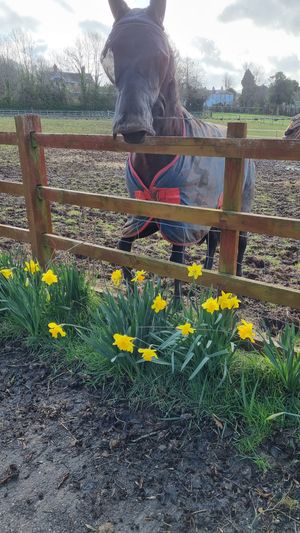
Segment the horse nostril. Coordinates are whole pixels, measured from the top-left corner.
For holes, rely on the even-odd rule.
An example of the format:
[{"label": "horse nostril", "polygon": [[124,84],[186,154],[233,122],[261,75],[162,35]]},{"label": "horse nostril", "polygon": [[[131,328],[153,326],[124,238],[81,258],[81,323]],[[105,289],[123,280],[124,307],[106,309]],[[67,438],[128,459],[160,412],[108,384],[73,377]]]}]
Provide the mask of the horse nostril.
[{"label": "horse nostril", "polygon": [[133,144],[140,144],[144,142],[146,136],[146,132],[145,130],[141,130],[141,131],[132,132],[128,133],[122,133],[123,136],[126,143]]}]

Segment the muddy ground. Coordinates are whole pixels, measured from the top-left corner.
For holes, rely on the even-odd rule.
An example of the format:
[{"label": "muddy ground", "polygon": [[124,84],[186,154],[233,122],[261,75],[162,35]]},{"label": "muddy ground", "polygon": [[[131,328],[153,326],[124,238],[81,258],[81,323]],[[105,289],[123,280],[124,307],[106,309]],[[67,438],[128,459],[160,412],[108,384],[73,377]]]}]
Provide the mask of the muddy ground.
[{"label": "muddy ground", "polygon": [[248,531],[263,533],[300,533],[300,456],[299,435],[294,431],[279,432],[259,452],[269,468],[264,472],[251,461],[238,455],[233,445],[235,436],[233,430],[227,427],[224,432],[219,421],[204,420],[191,430],[189,412],[181,412],[175,420],[167,420],[158,412],[152,410],[136,411],[124,401],[114,400],[108,386],[102,390],[89,390],[83,386],[81,379],[61,370],[55,375],[42,363],[35,360],[15,341],[0,346],[0,533],[134,533],[244,533]]},{"label": "muddy ground", "polygon": [[[49,181],[50,186],[108,194],[126,195],[124,176],[125,154],[60,150],[46,150]],[[249,243],[244,265],[244,275],[248,278],[291,287],[300,287],[300,265],[299,242],[281,238],[250,234]],[[256,195],[252,212],[287,217],[300,217],[300,162],[258,161]],[[54,231],[69,237],[83,239],[91,242],[116,247],[125,217],[114,213],[101,213],[97,210],[54,204],[52,211],[53,215]],[[293,321],[300,325],[300,313],[285,308],[244,299],[244,307],[248,317],[261,326],[266,323],[275,333],[287,321]],[[26,227],[26,215],[24,201],[20,198],[15,198],[0,194],[0,222]],[[1,147],[0,148],[0,179],[11,180],[21,180],[21,175],[16,147]],[[161,239],[159,234],[134,244],[134,250],[158,258],[168,258],[170,253],[170,245]],[[110,267],[89,261],[77,260],[103,280],[108,279]],[[187,261],[204,259],[206,245],[190,247],[187,254]],[[0,249],[13,250],[24,249],[23,245],[1,240]],[[219,259],[216,255],[215,268]]]}]

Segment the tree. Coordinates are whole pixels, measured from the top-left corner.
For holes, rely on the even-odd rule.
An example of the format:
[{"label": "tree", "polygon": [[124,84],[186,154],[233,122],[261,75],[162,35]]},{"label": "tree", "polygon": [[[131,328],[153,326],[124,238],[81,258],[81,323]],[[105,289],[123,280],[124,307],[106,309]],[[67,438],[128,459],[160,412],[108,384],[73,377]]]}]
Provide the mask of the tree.
[{"label": "tree", "polygon": [[250,70],[253,76],[254,76],[254,80],[256,85],[260,85],[265,83],[267,79],[266,73],[261,65],[255,64],[251,62],[247,62],[243,64],[243,67],[244,71]]},{"label": "tree", "polygon": [[[99,34],[95,32],[86,32],[77,38],[74,45],[65,49],[62,56],[56,58],[61,67],[78,73],[80,77],[80,101],[83,106],[88,106],[97,101],[97,93],[104,75],[101,63],[101,54],[104,44],[104,38]],[[92,83],[90,83],[89,76],[92,76]]]},{"label": "tree", "polygon": [[185,107],[192,110],[202,110],[203,106],[208,94],[208,92],[203,83],[204,75],[200,62],[189,57],[182,58],[178,53],[176,58],[177,70],[177,78],[180,96]]},{"label": "tree", "polygon": [[233,79],[231,75],[230,77],[230,74],[226,72],[224,75],[224,87],[226,91],[230,89],[232,89],[233,85]]},{"label": "tree", "polygon": [[269,98],[270,102],[276,105],[278,110],[278,106],[282,104],[290,104],[294,102],[295,95],[299,87],[298,81],[287,78],[283,72],[278,72],[270,78],[274,81],[272,81],[269,88]]},{"label": "tree", "polygon": [[243,107],[250,107],[248,108],[254,107],[255,103],[255,98],[256,90],[257,86],[255,82],[255,78],[250,69],[246,69],[242,81],[241,79],[242,90],[242,94],[240,98],[240,102]]}]

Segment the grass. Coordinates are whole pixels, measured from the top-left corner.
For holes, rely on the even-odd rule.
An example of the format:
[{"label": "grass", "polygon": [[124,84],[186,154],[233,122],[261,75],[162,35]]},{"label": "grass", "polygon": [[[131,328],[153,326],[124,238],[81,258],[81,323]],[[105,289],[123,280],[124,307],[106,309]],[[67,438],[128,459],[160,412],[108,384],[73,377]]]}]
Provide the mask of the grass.
[{"label": "grass", "polygon": [[[248,136],[262,138],[282,138],[284,132],[287,128],[290,122],[290,117],[272,117],[261,115],[254,115],[230,113],[213,113],[212,117],[206,120],[211,122],[223,124],[232,121],[245,121],[248,125]],[[110,135],[112,130],[112,121],[109,119],[98,119],[94,120],[88,119],[54,119],[42,118],[42,125],[44,133],[63,133],[98,134],[105,134]],[[0,117],[0,131],[15,131],[14,121],[14,117]]]}]

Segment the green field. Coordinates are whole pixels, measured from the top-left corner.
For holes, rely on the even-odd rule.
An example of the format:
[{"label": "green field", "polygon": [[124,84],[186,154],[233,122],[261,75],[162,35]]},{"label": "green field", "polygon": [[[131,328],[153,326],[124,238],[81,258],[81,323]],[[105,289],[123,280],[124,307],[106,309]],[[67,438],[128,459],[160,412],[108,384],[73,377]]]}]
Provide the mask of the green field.
[{"label": "green field", "polygon": [[[223,124],[229,122],[236,121],[247,122],[248,126],[248,136],[252,138],[282,138],[283,134],[290,122],[290,117],[274,117],[259,115],[242,115],[230,113],[226,114],[222,113],[213,113],[212,117],[206,120],[211,122]],[[42,126],[44,131],[48,133],[70,133],[93,134],[111,134],[111,125],[112,123],[110,119],[82,119],[42,118]],[[14,121],[13,117],[0,117],[0,131],[14,131]]]}]

